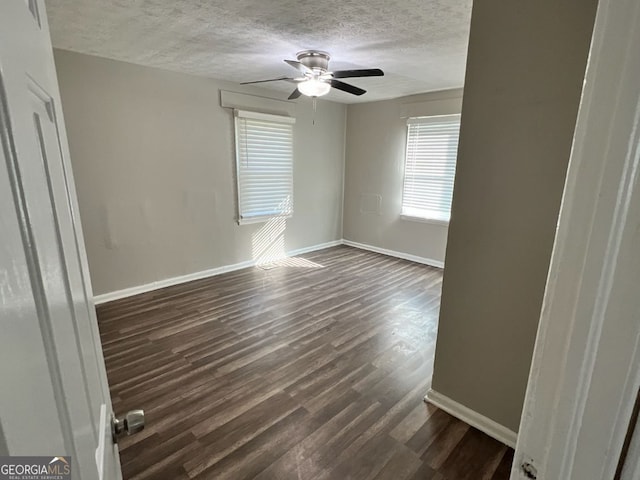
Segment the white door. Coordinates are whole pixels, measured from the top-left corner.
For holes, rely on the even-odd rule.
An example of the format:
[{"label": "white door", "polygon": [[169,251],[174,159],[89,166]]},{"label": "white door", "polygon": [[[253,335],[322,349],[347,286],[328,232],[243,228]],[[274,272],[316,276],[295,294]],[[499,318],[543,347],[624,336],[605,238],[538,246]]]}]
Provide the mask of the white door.
[{"label": "white door", "polygon": [[1,302],[0,336],[0,455],[47,456],[72,455],[73,479],[121,479],[117,446],[111,441],[110,426],[111,404],[97,326],[80,223],[48,27],[43,0],[1,0],[0,5],[0,295]]},{"label": "white door", "polygon": [[[522,417],[511,479],[525,480],[536,477],[541,480],[610,480],[615,478],[640,386],[640,51],[640,2],[636,0],[599,0],[598,9],[558,227]],[[640,448],[637,437],[630,449],[622,480],[640,480]]]}]

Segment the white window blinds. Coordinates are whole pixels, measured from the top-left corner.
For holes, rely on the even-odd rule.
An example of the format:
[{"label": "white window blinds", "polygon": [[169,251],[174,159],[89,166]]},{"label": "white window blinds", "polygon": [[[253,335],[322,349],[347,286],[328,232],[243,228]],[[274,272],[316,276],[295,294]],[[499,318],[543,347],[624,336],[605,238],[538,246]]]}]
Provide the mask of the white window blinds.
[{"label": "white window blinds", "polygon": [[444,116],[411,118],[407,120],[408,128],[402,208],[402,215],[424,219],[449,222],[450,216],[460,124],[460,115],[448,115]]},{"label": "white window blinds", "polygon": [[237,179],[238,187],[238,223],[248,223],[262,221],[275,216],[292,214],[293,194],[293,126],[295,119],[288,117],[236,110],[235,115]]}]

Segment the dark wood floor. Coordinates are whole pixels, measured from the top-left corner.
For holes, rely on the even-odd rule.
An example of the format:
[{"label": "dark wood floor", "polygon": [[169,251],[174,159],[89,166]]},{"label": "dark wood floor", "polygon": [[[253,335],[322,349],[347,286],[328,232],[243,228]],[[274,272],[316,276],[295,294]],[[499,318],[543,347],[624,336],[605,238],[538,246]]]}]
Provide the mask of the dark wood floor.
[{"label": "dark wood floor", "polygon": [[441,283],[441,270],[348,247],[336,247],[287,260],[269,268],[251,268],[132,297],[100,306],[98,315],[115,412],[144,408],[148,425],[142,433],[121,440],[121,458],[125,479],[328,479],[407,479],[490,480],[507,479],[514,451],[422,400],[431,378]]}]

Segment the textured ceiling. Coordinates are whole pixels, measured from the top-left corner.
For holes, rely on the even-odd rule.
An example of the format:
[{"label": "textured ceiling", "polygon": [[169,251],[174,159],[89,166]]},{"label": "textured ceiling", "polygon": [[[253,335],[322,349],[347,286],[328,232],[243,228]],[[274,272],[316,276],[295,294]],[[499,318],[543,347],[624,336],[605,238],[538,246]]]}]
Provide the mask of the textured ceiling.
[{"label": "textured ceiling", "polygon": [[[160,68],[237,82],[278,77],[297,73],[283,59],[295,59],[296,52],[306,49],[326,50],[333,56],[329,69],[364,68],[383,68],[385,77],[348,79],[352,83],[368,90],[368,94],[358,97],[333,90],[327,98],[346,103],[378,100],[431,91],[463,86],[471,7],[472,0],[127,0],[46,0],[54,47]],[[293,88],[286,81],[263,84],[285,98]]]}]

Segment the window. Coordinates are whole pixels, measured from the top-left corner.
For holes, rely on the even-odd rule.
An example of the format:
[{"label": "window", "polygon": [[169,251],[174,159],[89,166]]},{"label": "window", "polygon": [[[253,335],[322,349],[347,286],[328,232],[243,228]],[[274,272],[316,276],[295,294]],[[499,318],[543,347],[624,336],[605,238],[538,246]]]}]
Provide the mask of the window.
[{"label": "window", "polygon": [[401,216],[445,223],[449,223],[460,125],[460,115],[447,115],[432,117],[420,117],[407,119],[408,129],[402,207]]},{"label": "window", "polygon": [[236,154],[238,197],[238,220],[240,224],[264,221],[276,216],[288,216],[292,215],[293,195],[293,126],[295,118],[235,110]]}]

